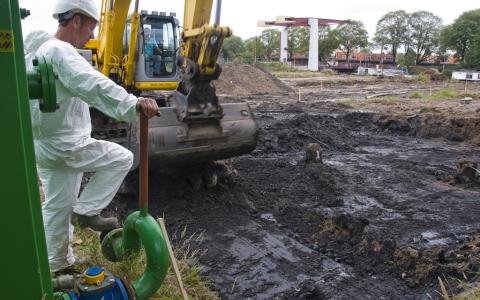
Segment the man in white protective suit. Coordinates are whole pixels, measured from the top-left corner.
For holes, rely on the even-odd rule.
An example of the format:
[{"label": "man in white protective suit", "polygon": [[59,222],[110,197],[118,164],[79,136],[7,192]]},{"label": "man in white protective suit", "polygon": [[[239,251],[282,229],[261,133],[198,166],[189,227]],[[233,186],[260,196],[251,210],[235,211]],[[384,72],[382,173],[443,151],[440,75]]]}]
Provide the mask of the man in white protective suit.
[{"label": "man in white protective suit", "polygon": [[[71,269],[75,261],[71,245],[73,230],[71,223],[72,212],[82,227],[89,227],[97,231],[109,230],[118,226],[117,218],[105,218],[100,216],[101,211],[110,203],[132,165],[133,156],[130,151],[117,144],[91,138],[91,123],[89,111],[89,105],[118,120],[131,122],[136,120],[137,111],[151,117],[158,113],[158,107],[154,99],[135,97],[96,70],[77,52],[76,48],[81,48],[93,36],[93,32],[99,20],[99,14],[93,0],[59,0],[55,6],[53,16],[60,23],[54,37],[43,31],[32,32],[26,37],[25,44],[27,68],[33,69],[32,61],[35,56],[44,56],[51,59],[54,71],[58,77],[56,88],[58,108],[54,113],[43,113],[39,110],[38,101],[31,101],[32,120],[37,167],[45,195],[45,201],[42,210],[50,268],[53,273],[61,272]],[[79,191],[83,172],[96,172],[80,195]]]}]

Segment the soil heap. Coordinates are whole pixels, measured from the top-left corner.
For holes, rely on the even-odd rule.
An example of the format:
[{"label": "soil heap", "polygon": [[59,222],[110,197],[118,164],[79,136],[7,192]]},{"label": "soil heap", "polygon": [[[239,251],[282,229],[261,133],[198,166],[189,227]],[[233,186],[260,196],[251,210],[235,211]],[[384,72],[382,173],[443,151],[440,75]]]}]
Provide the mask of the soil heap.
[{"label": "soil heap", "polygon": [[278,79],[267,72],[260,67],[251,65],[239,64],[229,64],[231,63],[222,65],[223,70],[218,80],[214,81],[214,85],[217,90],[217,94],[240,96],[252,95],[275,94],[282,94],[290,92],[290,88],[284,84]]}]

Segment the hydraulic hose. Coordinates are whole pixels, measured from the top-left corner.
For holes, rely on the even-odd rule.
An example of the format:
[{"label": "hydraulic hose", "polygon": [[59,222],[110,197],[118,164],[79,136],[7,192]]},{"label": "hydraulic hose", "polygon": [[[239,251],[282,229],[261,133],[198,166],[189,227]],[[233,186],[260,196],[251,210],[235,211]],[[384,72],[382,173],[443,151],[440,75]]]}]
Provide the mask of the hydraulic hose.
[{"label": "hydraulic hose", "polygon": [[221,9],[222,4],[222,0],[217,0],[216,10],[215,15],[214,25],[220,25]]}]

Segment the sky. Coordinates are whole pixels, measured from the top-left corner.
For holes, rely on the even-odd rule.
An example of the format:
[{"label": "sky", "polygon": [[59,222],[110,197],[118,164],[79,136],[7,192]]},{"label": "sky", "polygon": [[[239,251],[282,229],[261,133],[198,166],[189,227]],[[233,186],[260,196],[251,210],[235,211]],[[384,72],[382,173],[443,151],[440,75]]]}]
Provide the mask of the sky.
[{"label": "sky", "polygon": [[[369,34],[370,39],[374,36],[377,21],[388,12],[399,10],[404,10],[409,13],[421,10],[427,10],[440,17],[445,25],[450,24],[465,11],[476,9],[480,9],[480,0],[460,0],[456,6],[456,2],[425,0],[403,0],[399,1],[383,0],[371,0],[357,1],[345,0],[339,1],[303,0],[222,0],[222,11],[221,24],[230,27],[234,33],[244,39],[257,35],[266,28],[257,27],[257,20],[274,20],[278,16],[303,17],[312,17],[343,20],[350,19],[362,21]],[[34,30],[42,29],[54,34],[57,26],[56,22],[51,16],[55,0],[19,0],[20,6],[31,10],[31,16],[22,22],[24,35]],[[176,12],[182,24],[184,1],[163,0],[140,0],[140,8],[150,11],[154,10],[168,12]],[[98,8],[101,4],[101,0],[98,0]]]}]

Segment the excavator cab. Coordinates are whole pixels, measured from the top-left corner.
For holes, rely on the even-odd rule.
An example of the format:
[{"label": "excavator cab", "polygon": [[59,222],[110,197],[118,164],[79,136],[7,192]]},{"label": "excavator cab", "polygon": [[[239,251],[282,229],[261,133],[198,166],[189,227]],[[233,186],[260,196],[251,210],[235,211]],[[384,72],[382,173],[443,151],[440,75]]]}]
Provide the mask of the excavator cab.
[{"label": "excavator cab", "polygon": [[[168,17],[166,13],[153,11],[149,14],[146,10],[140,13],[140,20],[138,28],[134,76],[135,89],[140,91],[151,90],[174,90],[177,86],[178,77],[177,72],[177,66],[175,62],[178,45],[178,21],[172,12]],[[130,42],[132,23],[127,21],[124,33],[124,54],[127,54],[129,48]]]}]

